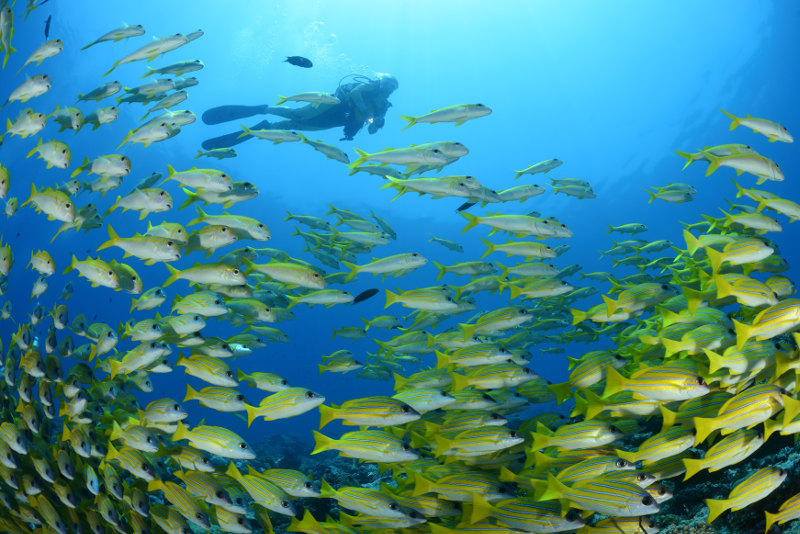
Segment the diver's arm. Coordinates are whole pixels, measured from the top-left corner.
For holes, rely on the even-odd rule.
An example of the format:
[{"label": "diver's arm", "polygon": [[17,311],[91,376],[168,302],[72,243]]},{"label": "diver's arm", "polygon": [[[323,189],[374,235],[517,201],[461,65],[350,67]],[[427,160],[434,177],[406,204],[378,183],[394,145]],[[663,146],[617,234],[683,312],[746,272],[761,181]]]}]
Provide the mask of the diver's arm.
[{"label": "diver's arm", "polygon": [[343,134],[344,132],[344,137],[339,140],[352,140],[354,135],[358,133],[361,129],[363,127],[364,121],[355,117],[352,115],[348,117],[348,118],[344,125]]},{"label": "diver's arm", "polygon": [[203,123],[211,125],[249,117],[256,115],[268,113],[269,106],[265,105],[250,106],[236,105],[225,105],[212,108],[203,113],[202,117]]}]

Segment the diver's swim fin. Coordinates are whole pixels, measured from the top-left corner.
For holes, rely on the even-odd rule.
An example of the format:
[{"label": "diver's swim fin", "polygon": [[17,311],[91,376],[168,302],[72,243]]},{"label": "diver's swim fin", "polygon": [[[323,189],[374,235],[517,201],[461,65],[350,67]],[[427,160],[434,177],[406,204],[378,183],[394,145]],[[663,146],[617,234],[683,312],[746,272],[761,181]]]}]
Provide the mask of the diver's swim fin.
[{"label": "diver's swim fin", "polygon": [[225,105],[212,108],[204,112],[202,116],[202,121],[206,124],[212,125],[262,114],[266,114],[269,108],[268,105],[247,106],[239,105]]}]

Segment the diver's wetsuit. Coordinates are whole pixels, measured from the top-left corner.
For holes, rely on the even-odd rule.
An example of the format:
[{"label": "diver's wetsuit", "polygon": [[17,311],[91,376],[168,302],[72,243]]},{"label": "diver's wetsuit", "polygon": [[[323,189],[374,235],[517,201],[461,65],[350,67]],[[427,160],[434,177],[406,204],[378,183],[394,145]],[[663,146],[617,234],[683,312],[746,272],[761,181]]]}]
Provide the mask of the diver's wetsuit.
[{"label": "diver's wetsuit", "polygon": [[[369,133],[374,133],[383,126],[385,114],[391,105],[388,101],[386,93],[380,89],[379,84],[371,81],[367,83],[358,82],[342,85],[338,88],[335,94],[341,103],[336,104],[308,104],[299,108],[293,108],[286,106],[254,106],[250,114],[261,113],[275,115],[285,119],[277,122],[262,121],[252,126],[251,129],[277,129],[310,131],[330,129],[339,126],[344,126],[344,140],[352,140],[353,136],[369,121]],[[254,136],[240,137],[242,130],[207,140],[202,143],[203,148],[207,150],[233,146],[249,139]],[[220,111],[210,110],[203,115],[204,122],[214,124],[228,119]]]}]

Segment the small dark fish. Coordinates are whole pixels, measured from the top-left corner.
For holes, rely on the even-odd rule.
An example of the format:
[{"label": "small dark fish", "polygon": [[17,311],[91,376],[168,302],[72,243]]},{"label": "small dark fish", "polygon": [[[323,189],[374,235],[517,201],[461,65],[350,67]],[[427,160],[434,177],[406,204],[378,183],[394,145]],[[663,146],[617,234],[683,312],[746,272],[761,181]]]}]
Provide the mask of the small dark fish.
[{"label": "small dark fish", "polygon": [[466,202],[457,208],[457,211],[463,211],[468,209],[477,204],[476,202]]},{"label": "small dark fish", "polygon": [[50,22],[51,23],[52,16],[48,16],[47,20],[46,21],[45,29],[44,31],[46,40],[48,37],[49,39]]},{"label": "small dark fish", "polygon": [[310,68],[314,65],[310,60],[304,57],[300,56],[288,56],[285,61],[293,65],[304,68]]},{"label": "small dark fish", "polygon": [[380,291],[377,289],[373,288],[364,291],[355,297],[353,304],[359,303],[372,297]]}]

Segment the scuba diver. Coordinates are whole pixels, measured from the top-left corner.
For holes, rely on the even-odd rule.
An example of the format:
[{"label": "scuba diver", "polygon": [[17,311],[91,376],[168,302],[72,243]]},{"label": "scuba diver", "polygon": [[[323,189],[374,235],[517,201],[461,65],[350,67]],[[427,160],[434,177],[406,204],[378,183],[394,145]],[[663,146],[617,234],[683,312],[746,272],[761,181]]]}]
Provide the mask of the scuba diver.
[{"label": "scuba diver", "polygon": [[[392,75],[380,74],[374,79],[359,75],[349,75],[342,79],[335,93],[340,102],[336,104],[308,104],[299,108],[263,105],[252,106],[230,105],[212,108],[203,113],[202,119],[205,124],[211,125],[261,114],[275,115],[285,119],[278,122],[263,120],[250,129],[322,130],[343,126],[344,137],[340,140],[351,140],[367,123],[369,133],[373,134],[383,127],[386,113],[391,105],[387,98],[398,88],[398,82]],[[239,136],[244,132],[240,131],[205,140],[201,146],[206,150],[230,147],[249,139],[254,136]],[[350,83],[342,84],[347,78],[353,79]]]}]

